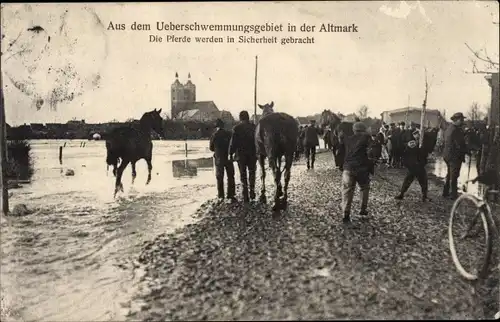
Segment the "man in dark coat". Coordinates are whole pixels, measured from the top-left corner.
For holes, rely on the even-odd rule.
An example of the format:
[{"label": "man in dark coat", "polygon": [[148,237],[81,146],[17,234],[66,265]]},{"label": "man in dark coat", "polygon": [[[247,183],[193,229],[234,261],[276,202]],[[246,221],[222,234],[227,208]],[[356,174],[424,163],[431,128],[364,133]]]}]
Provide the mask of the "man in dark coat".
[{"label": "man in dark coat", "polygon": [[465,155],[468,153],[463,129],[462,128],[465,118],[462,113],[456,113],[451,117],[452,123],[446,130],[444,136],[444,141],[443,158],[447,166],[447,171],[446,180],[443,191],[443,197],[450,197],[455,200],[458,196],[458,180],[462,164],[465,160]]},{"label": "man in dark coat", "polygon": [[228,155],[231,136],[230,131],[225,130],[223,121],[220,119],[216,119],[216,131],[211,135],[209,149],[214,152],[217,186],[219,202],[224,200],[224,172],[226,172],[227,178],[227,197],[231,202],[236,201],[235,196],[235,187],[234,168],[232,160],[228,160]]},{"label": "man in dark coat", "polygon": [[315,158],[316,151],[316,147],[319,145],[319,141],[318,137],[319,133],[319,129],[315,125],[315,120],[311,120],[309,125],[304,131],[303,143],[305,150],[305,154],[307,162],[307,169],[314,168]]},{"label": "man in dark coat", "polygon": [[[240,123],[234,126],[229,148],[230,160],[232,160],[234,154],[237,161],[240,174],[240,178],[242,186],[243,201],[246,203],[255,199],[255,192],[256,170],[257,158],[255,144],[255,125],[249,122],[249,115],[247,111],[241,111],[239,115]],[[248,181],[247,178],[247,169],[248,171]]]},{"label": "man in dark coat", "polygon": [[420,131],[416,128],[412,134],[414,139],[407,142],[404,148],[404,165],[407,169],[407,173],[405,177],[399,194],[394,198],[399,200],[403,199],[405,194],[416,177],[420,185],[422,193],[422,201],[429,200],[427,195],[428,193],[428,179],[425,167],[427,162],[427,157],[429,153],[424,146],[421,148],[419,147],[420,141]]},{"label": "man in dark coat", "polygon": [[354,195],[356,184],[360,186],[361,201],[360,214],[363,217],[367,215],[367,209],[369,197],[370,181],[370,173],[373,173],[373,164],[370,160],[368,154],[368,150],[371,144],[371,136],[366,131],[366,125],[361,122],[356,122],[353,126],[354,135],[344,138],[346,154],[343,166],[342,181],[342,210],[344,215],[343,222],[348,224],[350,220],[351,207]]},{"label": "man in dark coat", "polygon": [[389,137],[391,147],[390,156],[390,165],[394,167],[400,167],[401,165],[402,146],[401,141],[401,128],[396,126],[394,123],[390,123],[391,127]]}]

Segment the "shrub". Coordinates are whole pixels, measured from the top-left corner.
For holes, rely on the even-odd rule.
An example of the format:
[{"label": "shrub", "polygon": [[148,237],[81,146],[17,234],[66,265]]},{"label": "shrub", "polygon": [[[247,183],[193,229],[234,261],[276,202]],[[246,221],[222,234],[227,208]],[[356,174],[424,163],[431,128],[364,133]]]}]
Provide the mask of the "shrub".
[{"label": "shrub", "polygon": [[7,168],[7,179],[30,180],[34,172],[33,162],[31,154],[31,146],[28,140],[15,140],[11,141],[8,141],[7,146],[8,155]]}]

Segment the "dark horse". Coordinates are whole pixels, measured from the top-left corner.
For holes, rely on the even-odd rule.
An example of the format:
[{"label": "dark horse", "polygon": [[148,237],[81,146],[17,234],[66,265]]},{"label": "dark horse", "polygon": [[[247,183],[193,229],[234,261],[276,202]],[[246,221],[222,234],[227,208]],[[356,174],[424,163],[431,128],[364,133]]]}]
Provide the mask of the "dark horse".
[{"label": "dark horse", "polygon": [[[258,105],[263,111],[262,117],[259,121],[256,128],[255,139],[256,146],[261,172],[261,189],[260,202],[266,203],[265,186],[265,160],[267,156],[274,178],[276,187],[274,201],[273,210],[287,209],[288,188],[293,161],[297,146],[298,134],[298,124],[293,117],[285,113],[274,112],[273,108],[274,104],[272,101],[270,104]],[[285,165],[283,171],[281,168],[282,155],[285,157]],[[284,189],[282,189],[281,178],[284,169]],[[281,195],[284,198],[280,201]]]},{"label": "dark horse", "polygon": [[331,145],[335,161],[336,166],[341,170],[343,170],[343,166],[345,154],[344,138],[350,136],[354,134],[353,129],[353,122],[345,122],[340,119],[337,115],[329,110],[324,110],[321,114],[320,125],[323,130],[326,126],[330,126],[329,136],[326,141]]},{"label": "dark horse", "polygon": [[[112,130],[108,135],[106,142],[107,157],[106,158],[107,165],[113,165],[113,173],[116,178],[114,197],[119,190],[123,191],[123,186],[121,180],[124,169],[131,163],[132,169],[132,183],[134,182],[136,175],[135,165],[138,160],[145,159],[148,166],[148,176],[146,186],[151,181],[152,159],[152,147],[151,130],[154,130],[157,134],[161,134],[163,129],[163,120],[160,115],[161,109],[157,111],[156,109],[145,113],[141,118],[137,126],[132,125],[119,127]],[[120,165],[118,167],[118,159],[121,159]]]}]

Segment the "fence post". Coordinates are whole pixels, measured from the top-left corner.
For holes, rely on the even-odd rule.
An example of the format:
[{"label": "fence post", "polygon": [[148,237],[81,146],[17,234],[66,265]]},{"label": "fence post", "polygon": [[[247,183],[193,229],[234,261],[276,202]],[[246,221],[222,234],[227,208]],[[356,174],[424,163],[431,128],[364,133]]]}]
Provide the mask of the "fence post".
[{"label": "fence post", "polygon": [[185,155],[187,158],[188,154],[188,149],[187,140],[185,140]]},{"label": "fence post", "polygon": [[0,73],[0,179],[2,199],[2,209],[4,214],[8,214],[9,210],[8,190],[7,169],[7,139],[5,114],[4,101],[4,97],[2,79],[1,70]]},{"label": "fence post", "polygon": [[62,164],[62,160],[63,146],[60,146],[59,149],[59,163]]}]

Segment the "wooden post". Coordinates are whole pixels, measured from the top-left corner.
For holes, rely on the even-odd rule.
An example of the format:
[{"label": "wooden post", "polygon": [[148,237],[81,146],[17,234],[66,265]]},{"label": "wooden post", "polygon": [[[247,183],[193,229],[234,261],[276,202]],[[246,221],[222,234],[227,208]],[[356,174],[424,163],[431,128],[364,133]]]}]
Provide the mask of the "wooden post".
[{"label": "wooden post", "polygon": [[189,156],[188,155],[188,149],[187,140],[185,140],[185,157]]},{"label": "wooden post", "polygon": [[421,114],[420,129],[420,138],[419,147],[422,148],[424,139],[424,130],[425,116],[427,103],[428,89],[427,72],[425,68],[425,94],[423,103],[422,108]]},{"label": "wooden post", "polygon": [[407,109],[405,115],[405,127],[408,127],[408,121],[410,106],[410,95],[408,95],[408,100]]},{"label": "wooden post", "polygon": [[59,162],[62,166],[62,158],[63,150],[63,146],[60,146],[59,149]]},{"label": "wooden post", "polygon": [[255,56],[255,70],[254,89],[254,121],[256,125],[257,123],[257,74],[258,60],[258,56]]},{"label": "wooden post", "polygon": [[7,153],[6,120],[4,101],[3,82],[3,75],[0,68],[0,181],[2,193],[2,210],[5,215],[7,215],[9,211],[8,190],[8,183],[6,175],[7,173]]}]

